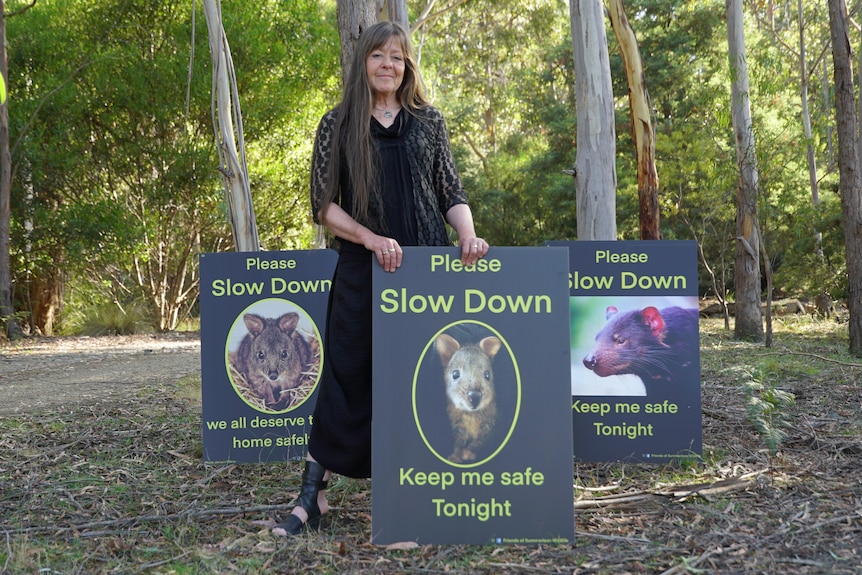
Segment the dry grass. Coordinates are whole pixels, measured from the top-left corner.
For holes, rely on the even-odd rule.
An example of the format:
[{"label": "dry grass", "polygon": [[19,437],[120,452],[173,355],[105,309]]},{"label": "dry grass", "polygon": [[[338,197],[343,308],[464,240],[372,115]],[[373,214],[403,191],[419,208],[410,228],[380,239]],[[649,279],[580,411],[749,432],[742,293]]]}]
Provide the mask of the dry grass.
[{"label": "dry grass", "polygon": [[[573,475],[577,538],[573,546],[424,546],[411,549],[384,549],[369,544],[371,483],[338,478],[330,487],[333,511],[320,530],[289,541],[269,535],[270,520],[290,508],[301,470],[300,463],[215,466],[201,462],[200,404],[194,393],[200,378],[192,377],[140,391],[135,402],[106,402],[98,406],[68,405],[66,409],[18,416],[0,421],[0,574],[43,574],[350,573],[361,574],[418,573],[568,573],[862,573],[862,383],[862,362],[847,355],[846,326],[801,317],[776,322],[776,344],[772,349],[732,341],[716,319],[702,322],[704,463],[684,466],[578,464]],[[786,435],[774,455],[749,419],[744,383],[750,377],[796,396],[782,429]]]}]

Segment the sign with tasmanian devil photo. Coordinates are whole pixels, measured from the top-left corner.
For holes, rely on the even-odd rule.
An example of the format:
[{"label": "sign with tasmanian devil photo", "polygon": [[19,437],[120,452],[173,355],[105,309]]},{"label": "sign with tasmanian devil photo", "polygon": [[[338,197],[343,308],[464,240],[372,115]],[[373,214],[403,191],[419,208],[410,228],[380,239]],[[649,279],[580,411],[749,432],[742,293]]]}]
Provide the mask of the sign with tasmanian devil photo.
[{"label": "sign with tasmanian devil photo", "polygon": [[403,265],[392,274],[375,265],[373,275],[373,464],[372,540],[379,545],[405,541],[434,544],[566,543],[574,539],[568,297],[568,256],[566,248],[492,247],[485,257],[467,268],[460,263],[460,248],[415,248],[404,248]]},{"label": "sign with tasmanian devil photo", "polygon": [[307,251],[206,253],[200,256],[201,286],[200,295],[202,381],[202,424],[204,460],[209,461],[260,462],[305,458],[319,376],[325,356],[323,345],[327,301],[337,255],[332,249]]},{"label": "sign with tasmanian devil photo", "polygon": [[570,259],[571,373],[574,449],[575,461],[596,462],[619,460],[660,463],[676,460],[699,460],[701,456],[701,406],[697,264],[697,247],[695,241],[640,241],[580,242],[549,242],[549,245],[568,246]]}]

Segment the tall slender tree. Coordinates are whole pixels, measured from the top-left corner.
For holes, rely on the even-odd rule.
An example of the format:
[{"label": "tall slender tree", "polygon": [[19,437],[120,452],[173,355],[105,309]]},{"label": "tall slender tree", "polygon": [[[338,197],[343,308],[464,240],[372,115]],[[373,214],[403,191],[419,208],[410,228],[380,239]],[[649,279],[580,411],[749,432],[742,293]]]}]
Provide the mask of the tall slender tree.
[{"label": "tall slender tree", "polygon": [[[797,0],[798,42],[799,46],[797,54],[799,64],[801,116],[803,124],[804,135],[806,140],[806,155],[809,171],[809,184],[811,191],[812,204],[817,205],[819,201],[818,176],[811,122],[811,117],[808,104],[809,96],[810,73],[807,58],[807,53],[805,33],[805,22],[803,0]],[[814,68],[816,69],[816,62]]]},{"label": "tall slender tree", "polygon": [[[9,137],[8,101],[5,97],[0,104],[0,322],[4,322],[7,336],[11,339],[19,339],[23,336],[23,332],[15,316],[15,312],[12,302],[10,243],[11,185],[11,159]],[[8,72],[6,50],[5,0],[0,0],[0,77],[5,89],[8,84]]]},{"label": "tall slender tree", "polygon": [[618,42],[628,81],[631,130],[636,150],[639,211],[640,237],[644,240],[661,239],[658,193],[659,189],[658,175],[655,160],[655,133],[653,128],[651,103],[646,84],[643,66],[636,36],[626,15],[625,8],[622,0],[609,0],[608,10],[612,27]]},{"label": "tall slender tree", "polygon": [[408,9],[406,0],[379,0],[383,6],[387,20],[401,24],[408,32],[410,29]]},{"label": "tall slender tree", "polygon": [[377,22],[379,13],[377,0],[337,0],[337,16],[341,47],[342,80],[346,83],[355,46],[363,30],[369,27]]},{"label": "tall slender tree", "polygon": [[209,37],[213,79],[212,110],[214,129],[220,160],[220,170],[222,174],[236,250],[243,252],[260,250],[260,245],[250,187],[243,129],[243,120],[233,62],[222,20],[220,5],[214,0],[203,0]]},{"label": "tall slender tree", "polygon": [[616,152],[613,98],[603,7],[600,0],[569,0],[574,55],[577,110],[577,151],[573,174],[575,181],[577,201],[577,235],[579,240],[617,240],[616,213],[615,205],[617,184],[615,162]]},{"label": "tall slender tree", "polygon": [[764,336],[761,311],[760,252],[760,234],[758,218],[758,172],[755,151],[755,143],[750,105],[749,86],[743,20],[742,0],[726,0],[730,71],[732,80],[732,116],[739,174],[736,202],[737,216],[735,266],[735,338],[762,342]]},{"label": "tall slender tree", "polygon": [[856,355],[862,355],[862,175],[857,147],[856,132],[857,119],[855,104],[855,94],[847,10],[844,0],[829,0],[829,14],[833,53],[838,145],[838,159],[848,282],[848,292],[850,351]]}]

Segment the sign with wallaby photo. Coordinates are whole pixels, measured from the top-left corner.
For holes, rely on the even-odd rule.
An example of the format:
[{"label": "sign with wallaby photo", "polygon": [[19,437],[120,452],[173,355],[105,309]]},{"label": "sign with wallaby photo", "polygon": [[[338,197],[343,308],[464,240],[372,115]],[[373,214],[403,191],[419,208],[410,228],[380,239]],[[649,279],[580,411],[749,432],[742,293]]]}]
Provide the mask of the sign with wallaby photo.
[{"label": "sign with wallaby photo", "polygon": [[579,462],[631,461],[647,463],[666,463],[670,461],[699,461],[702,451],[697,246],[695,241],[579,241],[575,242],[547,242],[552,246],[568,246],[570,261],[571,371],[574,459]]},{"label": "sign with wallaby photo", "polygon": [[486,256],[470,266],[462,266],[460,248],[404,248],[403,265],[392,274],[373,265],[373,378],[372,469],[374,488],[372,503],[372,540],[379,545],[411,540],[422,544],[497,544],[564,543],[574,540],[572,437],[569,375],[568,256],[566,248],[492,247]]},{"label": "sign with wallaby photo", "polygon": [[200,256],[200,290],[203,454],[205,461],[259,462],[305,458],[320,372],[325,356],[322,344],[329,291],[337,257],[333,250],[206,253]]}]

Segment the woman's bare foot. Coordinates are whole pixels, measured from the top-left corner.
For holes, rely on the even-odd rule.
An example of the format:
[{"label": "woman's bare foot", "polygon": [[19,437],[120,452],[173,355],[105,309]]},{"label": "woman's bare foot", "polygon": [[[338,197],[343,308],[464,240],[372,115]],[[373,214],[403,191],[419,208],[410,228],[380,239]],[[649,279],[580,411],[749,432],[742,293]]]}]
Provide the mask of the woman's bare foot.
[{"label": "woman's bare foot", "polygon": [[[297,504],[286,519],[275,526],[272,530],[273,534],[279,536],[291,536],[300,533],[309,521],[317,520],[328,512],[329,508],[325,493],[328,481],[331,476],[331,472],[322,468],[315,460],[309,460],[306,464],[306,469],[303,475],[302,487]],[[312,500],[309,496],[316,497]]]}]

